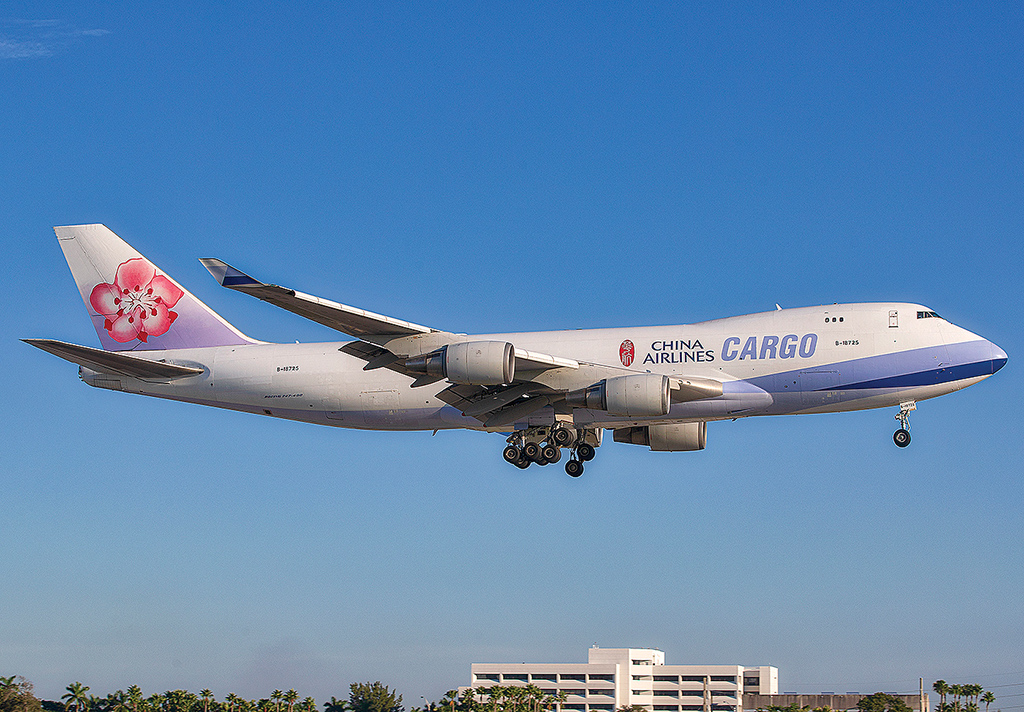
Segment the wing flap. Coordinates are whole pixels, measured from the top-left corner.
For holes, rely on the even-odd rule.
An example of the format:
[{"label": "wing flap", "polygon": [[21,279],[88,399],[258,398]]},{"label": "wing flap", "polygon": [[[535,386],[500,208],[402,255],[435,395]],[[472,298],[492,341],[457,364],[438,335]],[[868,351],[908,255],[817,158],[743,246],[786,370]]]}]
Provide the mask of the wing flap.
[{"label": "wing flap", "polygon": [[438,330],[342,304],[277,285],[263,283],[216,258],[200,258],[201,262],[222,286],[245,293],[346,334],[360,338],[368,336],[405,336],[432,333]]},{"label": "wing flap", "polygon": [[24,342],[68,361],[98,372],[143,379],[160,380],[168,380],[198,375],[203,373],[204,369],[142,358],[122,352],[105,351],[75,344],[47,339],[23,339]]}]

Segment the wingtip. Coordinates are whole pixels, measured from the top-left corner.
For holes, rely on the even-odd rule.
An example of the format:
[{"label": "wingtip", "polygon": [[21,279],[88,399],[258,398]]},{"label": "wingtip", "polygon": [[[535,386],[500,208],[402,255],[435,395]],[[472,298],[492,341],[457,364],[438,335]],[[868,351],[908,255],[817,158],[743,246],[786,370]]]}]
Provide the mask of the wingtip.
[{"label": "wingtip", "polygon": [[199,260],[211,274],[222,286],[230,288],[244,286],[261,286],[262,283],[241,271],[231,266],[222,260],[215,258],[200,258]]}]

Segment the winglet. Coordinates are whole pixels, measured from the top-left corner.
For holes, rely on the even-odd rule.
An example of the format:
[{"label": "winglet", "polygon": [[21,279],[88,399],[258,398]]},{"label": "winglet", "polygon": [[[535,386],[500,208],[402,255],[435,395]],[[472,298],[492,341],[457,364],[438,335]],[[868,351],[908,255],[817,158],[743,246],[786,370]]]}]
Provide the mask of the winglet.
[{"label": "winglet", "polygon": [[200,258],[200,262],[204,265],[214,278],[224,287],[242,287],[246,286],[257,287],[266,285],[241,271],[216,258]]}]

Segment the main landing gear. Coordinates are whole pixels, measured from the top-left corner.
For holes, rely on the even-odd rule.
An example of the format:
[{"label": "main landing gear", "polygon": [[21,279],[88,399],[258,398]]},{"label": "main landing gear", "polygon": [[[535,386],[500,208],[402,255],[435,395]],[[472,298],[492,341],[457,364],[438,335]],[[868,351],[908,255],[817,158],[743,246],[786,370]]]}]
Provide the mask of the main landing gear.
[{"label": "main landing gear", "polygon": [[524,470],[534,463],[542,466],[559,462],[562,456],[561,448],[570,449],[570,457],[565,466],[566,473],[573,477],[578,477],[583,474],[584,467],[583,463],[593,459],[596,454],[596,445],[600,444],[600,431],[574,428],[558,425],[552,427],[537,427],[513,433],[508,439],[502,454],[505,461]]},{"label": "main landing gear", "polygon": [[900,412],[894,417],[900,424],[900,428],[894,433],[893,438],[894,442],[898,447],[903,448],[907,447],[911,441],[909,413],[916,410],[916,402],[910,401],[900,404]]}]

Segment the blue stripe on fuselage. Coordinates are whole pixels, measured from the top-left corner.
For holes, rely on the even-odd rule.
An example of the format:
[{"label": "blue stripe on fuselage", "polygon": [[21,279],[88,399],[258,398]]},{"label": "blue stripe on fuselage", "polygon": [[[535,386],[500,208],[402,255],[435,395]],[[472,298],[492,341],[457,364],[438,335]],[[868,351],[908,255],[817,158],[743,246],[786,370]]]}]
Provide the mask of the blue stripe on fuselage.
[{"label": "blue stripe on fuselage", "polygon": [[[831,391],[905,388],[932,385],[993,374],[1006,363],[1006,358],[993,358],[993,347],[990,342],[981,339],[973,341],[902,351],[792,370],[747,380],[770,391],[775,379],[795,381],[794,385],[806,382],[802,375],[826,370],[838,374],[837,380],[828,386],[809,389],[815,391]],[[798,386],[788,392],[797,391]]]},{"label": "blue stripe on fuselage", "polygon": [[995,360],[988,360],[965,364],[946,366],[940,368],[897,375],[865,381],[850,383],[842,382],[838,385],[819,390],[850,390],[884,388],[905,388],[939,384],[981,376],[991,375],[1003,365]]}]

